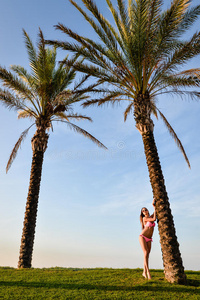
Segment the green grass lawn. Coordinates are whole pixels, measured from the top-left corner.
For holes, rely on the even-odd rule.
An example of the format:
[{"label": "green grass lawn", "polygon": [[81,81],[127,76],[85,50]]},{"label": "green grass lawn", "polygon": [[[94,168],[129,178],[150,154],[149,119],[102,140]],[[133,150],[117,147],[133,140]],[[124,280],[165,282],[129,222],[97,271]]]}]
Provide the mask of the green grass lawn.
[{"label": "green grass lawn", "polygon": [[168,283],[164,278],[163,270],[151,270],[152,280],[149,281],[142,278],[142,269],[136,269],[72,269],[60,268],[38,269],[22,269],[6,268],[2,267],[0,270],[0,299],[38,299],[104,299],[144,299],[148,300],[153,299],[188,299],[200,299],[200,272],[186,271],[188,280],[188,284],[184,286]]}]

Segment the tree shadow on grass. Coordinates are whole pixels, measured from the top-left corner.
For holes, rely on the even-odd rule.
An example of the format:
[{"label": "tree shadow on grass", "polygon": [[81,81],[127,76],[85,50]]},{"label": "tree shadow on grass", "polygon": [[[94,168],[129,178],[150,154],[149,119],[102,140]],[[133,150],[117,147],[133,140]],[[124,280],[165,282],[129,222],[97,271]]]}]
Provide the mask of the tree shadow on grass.
[{"label": "tree shadow on grass", "polygon": [[188,280],[188,282],[187,286],[183,286],[177,285],[172,284],[168,286],[160,286],[159,283],[157,284],[153,281],[146,283],[148,284],[143,285],[125,286],[121,286],[94,284],[63,283],[45,282],[35,282],[13,281],[0,281],[0,287],[14,287],[37,288],[57,289],[78,290],[88,290],[111,291],[138,291],[167,292],[181,292],[186,293],[191,291],[190,287],[200,287],[200,280]]},{"label": "tree shadow on grass", "polygon": [[193,280],[187,279],[187,286],[200,287],[200,280],[196,280],[196,279]]}]

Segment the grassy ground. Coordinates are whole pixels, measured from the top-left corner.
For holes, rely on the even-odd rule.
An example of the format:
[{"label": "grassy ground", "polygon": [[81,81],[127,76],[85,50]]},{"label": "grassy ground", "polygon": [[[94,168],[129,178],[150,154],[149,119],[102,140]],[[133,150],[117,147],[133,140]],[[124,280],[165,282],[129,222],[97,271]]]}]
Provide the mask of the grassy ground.
[{"label": "grassy ground", "polygon": [[11,268],[1,268],[0,270],[0,299],[32,299],[93,299],[100,299],[104,300],[109,299],[146,299],[150,300],[167,299],[175,300],[184,299],[200,299],[200,272],[187,271],[188,285],[182,286],[166,282],[162,270],[151,270],[152,280],[149,281],[142,278],[142,269],[70,269],[60,268],[19,270]]}]

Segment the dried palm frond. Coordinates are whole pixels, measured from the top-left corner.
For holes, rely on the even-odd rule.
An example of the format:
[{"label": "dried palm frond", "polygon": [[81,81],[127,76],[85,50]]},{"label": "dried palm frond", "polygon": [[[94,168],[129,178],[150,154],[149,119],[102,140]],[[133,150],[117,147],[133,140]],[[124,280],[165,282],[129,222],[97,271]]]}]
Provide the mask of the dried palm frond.
[{"label": "dried palm frond", "polygon": [[127,119],[128,114],[130,113],[134,105],[133,101],[132,104],[131,102],[125,111],[124,114],[124,121],[128,120]]},{"label": "dried palm frond", "polygon": [[72,123],[67,121],[58,119],[54,119],[53,121],[58,121],[66,123],[70,128],[71,129],[78,133],[79,133],[90,139],[91,139],[91,141],[98,145],[100,147],[107,150],[107,147],[101,143],[101,142],[88,132],[87,131]]},{"label": "dried palm frond", "polygon": [[172,127],[169,123],[166,118],[157,107],[157,110],[159,113],[171,136],[172,136],[176,143],[178,147],[181,151],[189,167],[190,168],[191,168],[190,163],[183,146],[180,140]]},{"label": "dried palm frond", "polygon": [[6,173],[7,173],[13,162],[21,145],[24,140],[25,139],[27,135],[29,130],[29,129],[36,123],[32,124],[29,128],[22,132],[19,138],[12,151],[7,164],[6,169]]}]

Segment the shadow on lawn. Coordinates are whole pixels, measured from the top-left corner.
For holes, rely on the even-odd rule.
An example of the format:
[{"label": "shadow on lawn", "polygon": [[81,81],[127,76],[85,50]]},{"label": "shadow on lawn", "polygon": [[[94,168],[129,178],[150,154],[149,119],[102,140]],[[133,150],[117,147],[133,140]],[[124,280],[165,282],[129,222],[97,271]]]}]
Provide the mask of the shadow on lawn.
[{"label": "shadow on lawn", "polygon": [[0,287],[6,286],[7,287],[14,287],[37,288],[59,289],[78,290],[90,290],[113,291],[152,291],[156,292],[161,291],[166,292],[177,292],[175,291],[184,292],[188,292],[192,290],[188,288],[190,287],[200,287],[200,280],[189,280],[188,278],[188,282],[187,286],[176,286],[178,285],[160,286],[154,281],[149,281],[146,285],[124,286],[103,285],[81,284],[76,284],[62,283],[60,284],[52,282],[34,282],[12,281],[0,281]]}]

